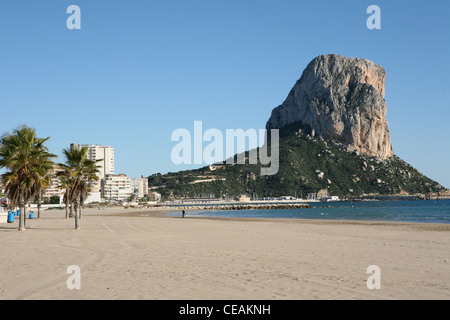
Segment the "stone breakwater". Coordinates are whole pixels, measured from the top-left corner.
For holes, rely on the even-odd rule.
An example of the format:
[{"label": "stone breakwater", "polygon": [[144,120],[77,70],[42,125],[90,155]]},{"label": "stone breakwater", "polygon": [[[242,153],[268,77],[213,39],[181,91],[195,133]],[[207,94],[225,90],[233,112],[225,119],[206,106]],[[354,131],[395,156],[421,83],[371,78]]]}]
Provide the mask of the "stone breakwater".
[{"label": "stone breakwater", "polygon": [[212,205],[182,205],[178,206],[164,207],[167,209],[188,210],[192,211],[193,210],[245,210],[260,209],[258,210],[267,209],[288,209],[307,208],[311,208],[310,204],[302,203],[297,203],[295,204],[234,204]]}]

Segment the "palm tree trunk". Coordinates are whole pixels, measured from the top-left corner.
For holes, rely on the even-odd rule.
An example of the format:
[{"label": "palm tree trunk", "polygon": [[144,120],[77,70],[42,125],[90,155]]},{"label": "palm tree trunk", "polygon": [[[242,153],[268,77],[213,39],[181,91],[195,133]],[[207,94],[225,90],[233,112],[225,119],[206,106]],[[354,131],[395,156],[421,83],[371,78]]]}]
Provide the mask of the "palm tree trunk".
[{"label": "palm tree trunk", "polygon": [[26,219],[27,221],[26,215],[27,211],[26,208],[26,204],[25,204],[23,209],[24,219],[23,217],[24,221],[24,228],[26,228]]},{"label": "palm tree trunk", "polygon": [[82,213],[81,215],[82,207],[82,202],[80,197],[79,208],[79,212],[78,210],[79,215],[79,219],[81,219]]},{"label": "palm tree trunk", "polygon": [[38,198],[37,211],[37,218],[40,219],[40,212],[41,204],[42,194],[42,190],[39,190]]},{"label": "palm tree trunk", "polygon": [[19,231],[25,231],[25,211],[24,213],[25,205],[24,207],[21,203],[19,206],[20,213],[19,218]]},{"label": "palm tree trunk", "polygon": [[22,194],[19,199],[19,208],[20,212],[19,219],[19,226],[18,230],[21,231],[25,231],[25,210],[24,197]]},{"label": "palm tree trunk", "polygon": [[64,200],[66,209],[66,213],[65,217],[66,219],[70,216],[68,215],[69,203],[68,194],[69,190],[67,187],[66,190],[64,197]]},{"label": "palm tree trunk", "polygon": [[70,204],[69,218],[72,218],[73,216],[73,203]]},{"label": "palm tree trunk", "polygon": [[79,223],[78,212],[78,206],[79,208],[78,200],[76,200],[75,203],[75,209],[74,207],[75,215],[75,229],[80,229]]}]

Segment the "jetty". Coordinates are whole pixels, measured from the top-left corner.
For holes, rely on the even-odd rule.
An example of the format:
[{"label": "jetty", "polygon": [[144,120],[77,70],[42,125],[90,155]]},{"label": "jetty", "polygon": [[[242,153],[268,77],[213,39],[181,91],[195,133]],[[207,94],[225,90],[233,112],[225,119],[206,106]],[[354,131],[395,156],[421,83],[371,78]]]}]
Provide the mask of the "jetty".
[{"label": "jetty", "polygon": [[166,207],[179,209],[180,210],[242,210],[251,210],[274,209],[290,209],[307,208],[311,208],[311,205],[304,203],[275,203],[261,204],[263,203],[255,204],[246,203],[244,204],[191,204],[169,205],[171,206],[166,205]]}]

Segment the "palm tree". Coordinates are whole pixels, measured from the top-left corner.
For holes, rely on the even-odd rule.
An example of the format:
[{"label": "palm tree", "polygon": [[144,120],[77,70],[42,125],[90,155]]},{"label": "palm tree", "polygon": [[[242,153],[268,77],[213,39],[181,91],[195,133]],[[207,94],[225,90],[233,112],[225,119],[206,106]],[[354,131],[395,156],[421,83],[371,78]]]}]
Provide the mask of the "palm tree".
[{"label": "palm tree", "polygon": [[0,168],[6,168],[7,172],[2,174],[1,178],[5,185],[5,192],[10,202],[10,208],[20,207],[19,230],[24,231],[25,227],[26,204],[41,190],[46,187],[46,176],[53,166],[52,158],[57,156],[48,152],[48,148],[43,145],[50,138],[36,138],[36,129],[25,126],[14,129],[11,134],[7,134],[1,137],[0,144]]},{"label": "palm tree", "polygon": [[60,183],[62,189],[66,189],[63,197],[63,201],[65,205],[65,216],[66,220],[69,217],[68,212],[69,205],[70,203],[68,198],[68,194],[71,183],[70,177],[66,171],[62,171],[56,172],[59,179]]},{"label": "palm tree", "polygon": [[36,187],[35,185],[37,196],[37,218],[40,219],[40,213],[42,198],[42,194],[44,193],[48,186],[51,182],[52,174],[51,176],[51,171],[53,168],[53,166],[49,167],[46,167],[47,171],[43,177],[38,177],[36,181]]},{"label": "palm tree", "polygon": [[65,198],[67,202],[71,204],[71,213],[73,208],[75,219],[75,229],[79,229],[79,219],[81,216],[81,208],[88,194],[91,182],[99,180],[97,174],[99,166],[95,163],[102,160],[93,161],[88,159],[87,156],[88,147],[79,148],[81,149],[72,146],[70,149],[64,149],[63,153],[66,159],[65,163],[60,165],[64,170],[60,175],[66,179],[65,182],[68,187],[66,190]]}]

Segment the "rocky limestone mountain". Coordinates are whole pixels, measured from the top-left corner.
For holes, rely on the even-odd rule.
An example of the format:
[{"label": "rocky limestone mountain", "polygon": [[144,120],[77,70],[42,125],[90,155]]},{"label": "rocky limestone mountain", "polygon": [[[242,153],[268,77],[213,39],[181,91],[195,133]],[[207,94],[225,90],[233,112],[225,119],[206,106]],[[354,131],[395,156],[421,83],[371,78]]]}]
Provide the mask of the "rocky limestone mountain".
[{"label": "rocky limestone mountain", "polygon": [[390,139],[388,124],[386,117],[387,107],[384,99],[386,74],[384,68],[368,60],[360,58],[351,58],[333,54],[319,56],[311,61],[282,104],[273,110],[271,116],[266,125],[266,129],[281,129],[293,123],[298,123],[300,127],[313,136],[318,136],[347,145],[349,149],[382,159],[387,159],[394,155]]},{"label": "rocky limestone mountain", "polygon": [[[437,182],[427,177],[393,153],[386,116],[386,104],[384,100],[386,75],[384,69],[365,59],[356,59],[335,55],[324,55],[318,57],[311,62],[295,85],[282,105],[273,110],[272,115],[266,125],[267,129],[279,128],[279,171],[273,175],[261,175],[262,169],[268,166],[262,163],[252,164],[237,164],[237,155],[234,155],[234,164],[221,163],[196,169],[164,174],[156,174],[148,177],[149,187],[160,193],[164,199],[199,198],[223,198],[230,199],[243,194],[256,198],[270,198],[290,195],[306,198],[308,194],[328,194],[350,199],[361,197],[367,198],[433,199],[450,197],[450,192]],[[250,159],[250,153],[246,151],[243,158]]]}]

